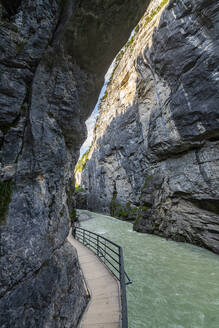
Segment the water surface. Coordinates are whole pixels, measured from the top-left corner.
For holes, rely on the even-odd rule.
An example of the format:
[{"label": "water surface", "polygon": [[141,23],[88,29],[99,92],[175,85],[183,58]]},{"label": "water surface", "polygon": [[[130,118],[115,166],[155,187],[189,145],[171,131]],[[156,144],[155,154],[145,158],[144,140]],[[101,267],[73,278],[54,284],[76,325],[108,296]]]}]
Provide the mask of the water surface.
[{"label": "water surface", "polygon": [[113,241],[121,245],[123,248],[125,264],[125,269],[133,281],[132,285],[127,286],[128,313],[129,319],[129,328],[219,328],[219,256],[201,248],[188,244],[169,241],[159,237],[147,234],[141,234],[133,231],[131,223],[123,221],[107,216],[85,211],[80,211],[91,214],[92,219],[81,223],[81,227],[96,232]]}]

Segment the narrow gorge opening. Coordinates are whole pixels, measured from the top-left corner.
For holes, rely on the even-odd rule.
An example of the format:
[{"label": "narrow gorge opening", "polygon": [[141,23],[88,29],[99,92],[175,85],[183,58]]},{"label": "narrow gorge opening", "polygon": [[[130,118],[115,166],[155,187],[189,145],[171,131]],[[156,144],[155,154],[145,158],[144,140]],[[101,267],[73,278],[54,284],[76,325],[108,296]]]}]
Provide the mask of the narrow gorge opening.
[{"label": "narrow gorge opening", "polygon": [[[219,192],[219,143],[218,138],[219,114],[218,73],[219,53],[218,42],[219,34],[218,25],[219,3],[202,0],[42,0],[26,0],[10,1],[0,0],[0,239],[0,326],[10,328],[77,327],[89,300],[71,231],[75,227],[77,214],[76,207],[87,209],[78,211],[80,225],[123,245],[127,270],[131,272],[134,283],[128,290],[131,328],[146,328],[146,323],[150,328],[173,327],[218,328],[218,290],[219,218],[218,214]],[[74,189],[74,169],[79,158],[80,148],[86,137],[85,123],[96,103],[107,69],[115,56],[113,71],[107,78],[108,82],[100,97],[100,110],[90,150],[77,165],[76,172],[82,171],[81,188]]]},{"label": "narrow gorge opening", "polygon": [[[194,40],[187,36],[192,26],[185,24],[184,15],[195,24],[197,43],[208,43],[208,37],[204,42],[203,35],[199,30],[200,21],[197,17],[196,9],[186,5],[182,8],[173,1],[160,0],[151,2],[144,15],[133,31],[128,41],[114,60],[114,67],[99,105],[100,113],[96,122],[92,144],[77,164],[75,171],[76,185],[76,196],[78,207],[112,215],[118,218],[134,222],[134,230],[155,234],[178,241],[189,242],[218,252],[217,211],[218,195],[213,189],[214,182],[209,174],[208,161],[203,159],[210,150],[217,148],[217,140],[213,139],[209,142],[209,134],[214,136],[218,130],[217,98],[216,75],[215,52],[209,60],[208,52],[194,47]],[[208,61],[212,62],[211,78],[207,84],[215,98],[209,102],[210,114],[206,116],[206,107],[205,102],[208,97],[208,89],[204,85],[209,74]],[[208,23],[204,29],[209,30],[209,37],[216,38],[217,32]],[[199,83],[194,72],[199,71],[201,66],[203,70]],[[181,30],[178,36],[174,31],[175,24],[179,24]],[[214,229],[208,229],[208,223],[215,221]],[[186,162],[185,168],[179,164],[182,159]],[[194,101],[195,115],[192,109],[191,101]],[[211,159],[217,165],[217,156]],[[190,219],[192,208],[194,219]],[[199,9],[204,14],[201,3]],[[198,182],[194,186],[195,175]],[[206,57],[206,64],[201,64]],[[190,53],[194,51],[195,59]],[[189,168],[193,160],[192,170]]]}]

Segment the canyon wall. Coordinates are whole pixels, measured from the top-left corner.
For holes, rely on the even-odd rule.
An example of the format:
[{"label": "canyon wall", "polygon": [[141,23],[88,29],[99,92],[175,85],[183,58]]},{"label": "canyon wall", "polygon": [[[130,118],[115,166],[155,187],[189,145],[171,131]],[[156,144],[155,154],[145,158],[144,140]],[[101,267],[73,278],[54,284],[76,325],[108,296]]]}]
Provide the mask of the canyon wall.
[{"label": "canyon wall", "polygon": [[85,121],[96,101],[108,66],[117,52],[125,42],[132,29],[143,14],[149,1],[137,0],[120,1],[74,0],[22,0],[10,1],[2,0],[0,7],[0,254],[0,324],[1,328],[20,327],[75,327],[86,305],[87,301],[76,253],[73,247],[67,242],[70,226],[70,218],[74,216],[73,181],[73,171],[78,158],[80,147],[86,136]]},{"label": "canyon wall", "polygon": [[114,70],[105,94],[101,102],[100,112],[95,129],[94,139],[82,177],[82,187],[88,191],[88,208],[95,211],[106,213],[125,219],[135,220],[134,230],[155,234],[178,241],[184,241],[205,247],[219,254],[219,94],[218,90],[219,36],[219,5],[216,1],[194,0],[177,0],[163,1],[152,1],[150,6],[133,33],[132,37],[116,58]]}]

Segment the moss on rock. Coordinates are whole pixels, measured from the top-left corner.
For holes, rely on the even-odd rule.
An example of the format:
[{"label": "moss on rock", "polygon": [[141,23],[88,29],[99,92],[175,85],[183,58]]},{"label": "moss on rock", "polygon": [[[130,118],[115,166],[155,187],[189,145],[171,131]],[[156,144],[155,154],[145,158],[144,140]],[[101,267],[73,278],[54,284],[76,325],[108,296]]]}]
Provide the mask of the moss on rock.
[{"label": "moss on rock", "polygon": [[85,192],[85,191],[80,185],[76,185],[75,187],[75,191],[73,192],[77,193],[81,192]]},{"label": "moss on rock", "polygon": [[110,213],[111,215],[120,219],[129,220],[134,220],[139,210],[139,208],[137,207],[131,207],[131,202],[128,202],[124,205],[119,204],[117,200],[116,202],[117,196],[117,192],[114,192],[113,195],[112,199],[110,203]]},{"label": "moss on rock", "polygon": [[75,208],[73,209],[72,210],[69,214],[71,223],[72,226],[76,220],[77,221],[78,218],[77,217],[76,209]]},{"label": "moss on rock", "polygon": [[11,199],[12,189],[12,183],[11,181],[7,181],[3,182],[0,181],[0,224],[4,223],[6,218],[6,216]]}]

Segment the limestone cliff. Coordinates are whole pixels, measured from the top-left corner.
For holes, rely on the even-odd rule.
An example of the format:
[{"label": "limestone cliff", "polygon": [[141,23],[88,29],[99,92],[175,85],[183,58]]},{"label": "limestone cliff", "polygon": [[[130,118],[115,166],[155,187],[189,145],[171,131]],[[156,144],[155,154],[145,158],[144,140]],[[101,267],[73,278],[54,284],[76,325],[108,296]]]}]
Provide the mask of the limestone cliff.
[{"label": "limestone cliff", "polygon": [[91,210],[109,213],[124,219],[135,219],[134,229],[159,235],[179,241],[186,241],[212,250],[219,254],[219,96],[218,88],[219,39],[219,5],[216,1],[194,0],[179,0],[163,1],[153,1],[137,27],[133,36],[117,57],[113,74],[101,104],[100,113],[96,126],[94,140],[82,178],[82,186],[88,190],[88,203]]},{"label": "limestone cliff", "polygon": [[0,265],[0,324],[1,328],[20,327],[76,327],[79,318],[86,304],[86,299],[76,253],[67,241],[70,226],[69,219],[74,213],[74,202],[72,198],[74,165],[77,161],[80,147],[86,135],[85,120],[97,99],[99,90],[107,67],[119,49],[126,41],[130,32],[142,15],[149,1],[141,0],[114,1],[82,0],[1,0],[0,11],[0,231],[0,248],[1,252]]}]

